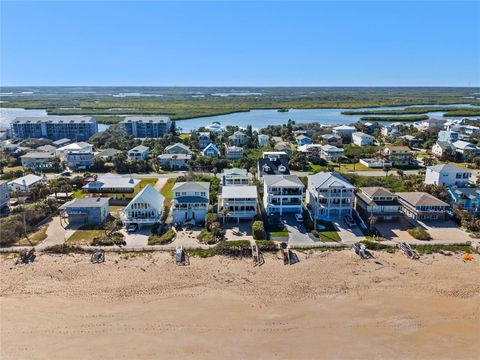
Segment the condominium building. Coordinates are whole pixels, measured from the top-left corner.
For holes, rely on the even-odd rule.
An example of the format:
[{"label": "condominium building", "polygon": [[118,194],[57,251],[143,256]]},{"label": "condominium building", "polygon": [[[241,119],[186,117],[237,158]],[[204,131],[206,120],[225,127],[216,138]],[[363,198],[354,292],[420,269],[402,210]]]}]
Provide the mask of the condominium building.
[{"label": "condominium building", "polygon": [[285,213],[302,213],[303,209],[303,203],[304,185],[297,175],[264,175],[264,191],[263,204],[267,215],[272,215],[276,214],[281,216]]},{"label": "condominium building", "polygon": [[137,138],[159,138],[172,131],[172,122],[169,117],[165,116],[127,116],[124,121],[120,122],[120,126],[124,131],[133,136]]},{"label": "condominium building", "polygon": [[98,126],[96,118],[87,116],[45,116],[41,117],[17,117],[11,124],[13,133],[16,138],[24,139],[29,138],[47,138],[53,140],[58,140],[64,138],[68,138],[77,141],[85,141],[98,132]]},{"label": "condominium building", "polygon": [[351,215],[353,206],[354,192],[355,187],[339,174],[330,172],[321,172],[314,175],[308,176],[308,188],[306,194],[306,201],[312,212],[312,216],[317,219],[329,219],[342,217],[346,215]]}]

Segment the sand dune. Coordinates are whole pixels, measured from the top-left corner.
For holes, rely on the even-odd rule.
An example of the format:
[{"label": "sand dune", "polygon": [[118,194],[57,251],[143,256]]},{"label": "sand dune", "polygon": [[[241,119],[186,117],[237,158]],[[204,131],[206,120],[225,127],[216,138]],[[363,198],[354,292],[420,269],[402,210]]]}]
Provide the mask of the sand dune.
[{"label": "sand dune", "polygon": [[399,254],[377,253],[376,261],[361,261],[350,251],[300,254],[300,263],[287,267],[273,256],[267,256],[265,266],[254,268],[250,260],[235,260],[223,257],[204,259],[192,258],[190,267],[176,267],[170,255],[163,253],[127,255],[107,254],[107,263],[93,266],[86,255],[40,255],[34,265],[14,266],[12,258],[3,257],[0,264],[1,324],[0,359],[168,359],[179,358],[332,359],[478,359],[480,334],[480,263],[476,255],[474,262],[464,263],[459,255],[448,257],[440,255],[423,257],[421,262],[412,262]]}]

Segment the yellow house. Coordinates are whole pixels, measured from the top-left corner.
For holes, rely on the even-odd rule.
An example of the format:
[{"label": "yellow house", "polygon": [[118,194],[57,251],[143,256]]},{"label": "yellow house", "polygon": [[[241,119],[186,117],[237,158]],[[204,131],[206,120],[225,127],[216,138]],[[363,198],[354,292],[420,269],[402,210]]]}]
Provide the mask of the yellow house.
[{"label": "yellow house", "polygon": [[89,183],[83,187],[83,192],[90,194],[95,194],[95,196],[109,197],[111,203],[127,203],[131,201],[141,189],[140,180],[125,176],[108,173],[100,177],[95,181]]}]

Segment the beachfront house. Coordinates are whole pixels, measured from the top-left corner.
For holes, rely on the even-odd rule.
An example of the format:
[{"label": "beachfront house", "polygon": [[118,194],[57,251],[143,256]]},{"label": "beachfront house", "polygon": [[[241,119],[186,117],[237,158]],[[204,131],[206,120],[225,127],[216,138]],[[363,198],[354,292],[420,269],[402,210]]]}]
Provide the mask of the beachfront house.
[{"label": "beachfront house", "polygon": [[181,154],[162,154],[158,156],[158,159],[163,170],[183,170],[188,168],[188,162],[192,157],[193,155],[180,153]]},{"label": "beachfront house", "polygon": [[217,158],[220,156],[220,152],[216,145],[212,143],[211,143],[208,145],[202,151],[202,155],[205,157],[213,157]]},{"label": "beachfront house", "polygon": [[230,169],[224,169],[221,178],[221,182],[222,186],[241,186],[250,185],[252,181],[252,177],[246,169],[234,168]]},{"label": "beachfront house", "polygon": [[330,145],[324,145],[321,147],[320,156],[321,158],[327,161],[337,162],[340,157],[344,156],[344,152],[343,148],[338,148],[334,146]]},{"label": "beachfront house", "polygon": [[92,197],[88,198],[76,198],[60,206],[59,209],[62,218],[66,218],[70,224],[99,224],[104,223],[109,213],[109,198],[101,197]]},{"label": "beachfront house", "polygon": [[15,191],[19,191],[23,192],[28,193],[33,186],[38,184],[42,184],[46,182],[44,177],[32,174],[29,174],[24,176],[8,182],[9,192]]},{"label": "beachfront house", "polygon": [[301,180],[295,175],[264,175],[264,190],[263,203],[265,211],[267,215],[279,215],[281,216],[286,213],[302,213],[303,209],[303,200],[304,186]]},{"label": "beachfront house", "polygon": [[210,182],[177,182],[172,189],[173,198],[172,205],[172,215],[174,223],[204,223],[206,214],[207,214],[209,201],[209,194]]},{"label": "beachfront house", "polygon": [[144,145],[139,145],[135,147],[128,151],[128,159],[132,161],[148,160],[149,151],[149,147],[143,146]]},{"label": "beachfront house", "polygon": [[140,227],[144,225],[147,226],[151,226],[160,220],[161,217],[164,210],[164,196],[152,186],[148,184],[132,199],[122,212],[121,217],[123,225],[127,227],[130,225],[136,225]]},{"label": "beachfront house", "polygon": [[233,135],[229,136],[229,140],[231,144],[238,146],[242,146],[245,144],[246,140],[246,134],[240,131],[236,131]]},{"label": "beachfront house", "polygon": [[410,218],[416,220],[446,220],[446,212],[449,207],[450,206],[446,203],[425,192],[397,192],[399,202],[401,206],[401,212]]},{"label": "beachfront house", "polygon": [[317,219],[328,219],[341,218],[346,215],[351,215],[353,206],[354,192],[355,187],[339,174],[331,172],[320,172],[316,174],[308,176],[308,185],[306,195],[306,201],[313,217]]},{"label": "beachfront house", "polygon": [[400,208],[400,204],[398,200],[398,196],[390,191],[382,187],[361,187],[355,196],[355,209],[367,225],[373,226],[375,223],[383,221],[398,221],[401,215]]},{"label": "beachfront house", "polygon": [[259,134],[258,137],[258,143],[260,147],[268,147],[270,144],[270,140],[269,135],[263,134]]},{"label": "beachfront house", "polygon": [[140,190],[141,181],[130,177],[108,173],[99,177],[94,181],[88,183],[82,188],[85,193],[103,197],[110,197],[112,204],[126,204],[131,201]]},{"label": "beachfront house", "polygon": [[358,146],[374,145],[374,140],[375,140],[373,136],[360,132],[354,132],[352,135],[352,143]]},{"label": "beachfront house", "polygon": [[59,163],[54,153],[50,152],[51,153],[43,152],[30,152],[20,157],[22,166],[23,168],[32,170],[37,171],[48,171],[53,170],[56,160],[59,166]]},{"label": "beachfront house", "polygon": [[238,222],[242,219],[247,219],[251,220],[255,217],[257,210],[257,186],[244,185],[246,186],[222,186],[218,199],[219,204],[218,207],[218,214],[225,219],[234,219]]},{"label": "beachfront house", "polygon": [[231,146],[225,145],[225,155],[226,159],[235,161],[241,159],[244,155],[244,153],[243,148],[236,146]]},{"label": "beachfront house", "polygon": [[164,150],[164,154],[191,154],[192,152],[189,147],[181,143],[175,143],[175,144],[167,146]]},{"label": "beachfront house", "polygon": [[463,168],[456,166],[452,164],[439,164],[441,165],[430,166],[426,168],[424,184],[430,184],[444,186],[457,186],[462,187],[468,184],[471,172]]},{"label": "beachfront house", "polygon": [[472,212],[477,215],[480,214],[480,188],[476,187],[450,187],[448,190],[452,206],[455,205],[461,209],[467,211]]}]

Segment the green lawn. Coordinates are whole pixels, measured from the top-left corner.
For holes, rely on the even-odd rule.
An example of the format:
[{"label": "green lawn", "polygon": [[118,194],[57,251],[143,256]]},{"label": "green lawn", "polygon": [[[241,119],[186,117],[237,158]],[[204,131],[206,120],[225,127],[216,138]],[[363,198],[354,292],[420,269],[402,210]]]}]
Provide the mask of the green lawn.
[{"label": "green lawn", "polygon": [[270,232],[270,236],[275,237],[288,237],[289,235],[288,231],[278,231],[276,232]]},{"label": "green lawn", "polygon": [[311,171],[315,173],[320,172],[328,171],[327,167],[325,166],[317,165],[313,164],[310,162],[309,164]]},{"label": "green lawn", "polygon": [[332,223],[327,221],[317,220],[317,224],[325,227],[325,229],[321,230],[317,230],[319,235],[320,235],[320,240],[323,242],[341,242],[341,239],[334,227]]},{"label": "green lawn", "polygon": [[65,243],[67,245],[90,245],[95,237],[100,237],[105,235],[105,231],[103,229],[93,226],[83,226],[72,234],[72,236],[67,239]]},{"label": "green lawn", "polygon": [[356,163],[354,164],[341,164],[340,167],[340,171],[378,171],[383,169],[381,168],[370,168],[360,163]]},{"label": "green lawn", "polygon": [[16,166],[12,167],[6,167],[4,168],[4,172],[9,172],[21,170],[24,170],[22,166]]},{"label": "green lawn", "polygon": [[146,185],[151,184],[149,185],[155,186],[155,185],[158,180],[157,178],[143,178],[145,179],[141,179],[140,184],[140,188],[143,189]]},{"label": "green lawn", "polygon": [[48,226],[44,226],[41,228],[33,233],[28,235],[28,239],[24,238],[18,241],[16,245],[23,246],[31,246],[29,245],[35,246],[47,238],[46,231]]},{"label": "green lawn", "polygon": [[74,191],[72,197],[75,198],[84,198],[85,196],[85,195],[81,189],[78,189]]},{"label": "green lawn", "polygon": [[167,182],[161,190],[161,194],[165,197],[165,201],[164,206],[168,206],[169,208],[172,199],[173,197],[172,189],[175,184],[176,179],[174,178],[169,178],[167,181]]}]

